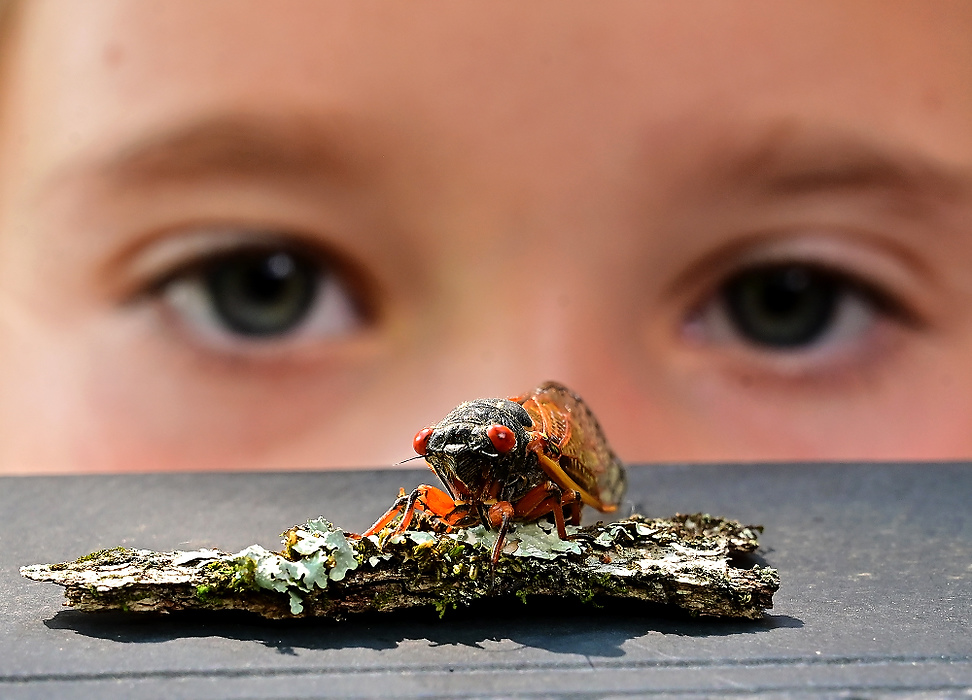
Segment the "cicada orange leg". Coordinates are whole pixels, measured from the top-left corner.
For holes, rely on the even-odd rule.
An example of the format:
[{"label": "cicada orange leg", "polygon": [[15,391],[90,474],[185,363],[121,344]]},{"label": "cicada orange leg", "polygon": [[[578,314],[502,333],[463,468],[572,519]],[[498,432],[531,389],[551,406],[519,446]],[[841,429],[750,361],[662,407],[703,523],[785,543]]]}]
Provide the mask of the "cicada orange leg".
[{"label": "cicada orange leg", "polygon": [[469,519],[471,505],[457,502],[443,490],[427,485],[421,485],[408,495],[402,494],[387,512],[383,515],[361,536],[365,537],[380,532],[400,514],[402,517],[393,534],[400,534],[410,526],[417,512],[425,512],[432,515],[446,526],[448,531]]},{"label": "cicada orange leg", "polygon": [[[491,554],[491,575],[497,564],[511,524],[514,520],[532,522],[549,514],[553,515],[558,535],[563,540],[570,539],[565,529],[568,517],[571,524],[578,524],[580,519],[581,495],[573,490],[565,491],[551,480],[532,489],[514,504],[507,501],[498,501],[490,506],[486,514],[489,526],[499,532]],[[389,510],[360,536],[365,537],[379,533],[397,518],[402,516],[393,533],[400,534],[409,527],[418,512],[427,513],[446,526],[446,530],[473,524],[479,520],[472,504],[457,501],[440,489],[427,485],[421,485],[408,495],[402,493]]]},{"label": "cicada orange leg", "polygon": [[569,512],[571,524],[578,524],[581,504],[580,495],[574,491],[564,491],[554,482],[548,481],[530,490],[514,504],[503,501],[493,504],[488,511],[491,526],[499,531],[492,553],[491,567],[495,568],[501,553],[511,520],[533,522],[549,514],[553,515],[558,535],[563,540],[568,540],[565,515]]}]

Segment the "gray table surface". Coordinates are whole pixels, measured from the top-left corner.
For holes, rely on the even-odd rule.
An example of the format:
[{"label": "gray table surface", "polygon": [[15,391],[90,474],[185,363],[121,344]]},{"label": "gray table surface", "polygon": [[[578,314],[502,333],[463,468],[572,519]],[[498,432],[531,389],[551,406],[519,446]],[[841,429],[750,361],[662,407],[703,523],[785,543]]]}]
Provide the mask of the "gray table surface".
[{"label": "gray table surface", "polygon": [[92,550],[118,545],[164,550],[214,547],[234,551],[255,542],[276,549],[282,529],[320,513],[349,530],[362,530],[391,502],[400,487],[427,481],[431,474],[417,470],[264,474],[192,474],[0,478],[0,698],[44,697],[277,698],[348,697],[622,697],[751,694],[773,697],[972,697],[972,464],[820,465],[641,466],[630,469],[630,498],[637,511],[657,516],[700,511],[765,525],[761,557],[782,574],[775,607],[761,622],[707,621],[630,609],[593,610],[569,604],[532,607],[518,604],[437,618],[434,613],[360,619],[343,623],[269,622],[239,614],[184,614],[161,616],[80,613],[63,607],[60,587],[27,581],[17,574],[21,564],[69,560]]}]

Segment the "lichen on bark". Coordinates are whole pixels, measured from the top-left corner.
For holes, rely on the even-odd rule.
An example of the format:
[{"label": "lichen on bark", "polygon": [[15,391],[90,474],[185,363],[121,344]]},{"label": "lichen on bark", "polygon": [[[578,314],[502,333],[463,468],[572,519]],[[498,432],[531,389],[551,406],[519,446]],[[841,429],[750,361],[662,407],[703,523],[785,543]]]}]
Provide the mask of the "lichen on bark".
[{"label": "lichen on bark", "polygon": [[397,535],[388,528],[378,535],[362,538],[347,534],[321,517],[285,531],[280,553],[254,545],[234,554],[211,550],[167,552],[120,548],[99,551],[70,562],[22,567],[23,576],[65,586],[66,604],[85,611],[112,610],[169,612],[179,610],[247,610],[269,618],[316,617],[342,619],[361,612],[381,612],[429,605],[441,614],[477,600],[515,596],[526,603],[533,596],[553,596],[594,604],[614,600],[634,600],[666,605],[693,615],[757,619],[772,605],[772,597],[779,586],[778,571],[764,566],[735,567],[737,555],[756,551],[761,528],[700,514],[653,520],[637,515],[617,522],[570,529],[571,540],[561,540],[550,523],[519,524],[510,534],[494,572],[489,557],[497,534],[480,526],[449,532],[430,531],[426,522]]}]

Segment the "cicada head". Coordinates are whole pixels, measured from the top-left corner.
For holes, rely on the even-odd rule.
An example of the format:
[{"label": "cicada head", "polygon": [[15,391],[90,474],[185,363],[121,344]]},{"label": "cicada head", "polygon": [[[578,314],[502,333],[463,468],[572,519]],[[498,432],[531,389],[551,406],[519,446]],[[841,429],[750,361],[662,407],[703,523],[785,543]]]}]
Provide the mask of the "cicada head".
[{"label": "cicada head", "polygon": [[418,432],[415,439],[415,450],[423,456],[454,498],[481,501],[491,497],[495,498],[512,473],[527,460],[527,429],[533,426],[532,418],[520,404],[504,399],[481,399],[461,404],[436,425]]}]

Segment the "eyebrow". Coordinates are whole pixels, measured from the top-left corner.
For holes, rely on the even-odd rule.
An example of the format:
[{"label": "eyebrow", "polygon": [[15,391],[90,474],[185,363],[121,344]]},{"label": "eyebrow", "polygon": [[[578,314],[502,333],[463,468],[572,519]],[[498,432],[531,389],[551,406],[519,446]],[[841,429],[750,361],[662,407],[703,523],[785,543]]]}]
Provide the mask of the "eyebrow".
[{"label": "eyebrow", "polygon": [[360,175],[366,153],[350,154],[354,150],[350,132],[344,124],[322,122],[320,118],[271,119],[244,115],[225,115],[200,120],[141,137],[122,147],[94,166],[94,173],[106,183],[126,186],[188,181],[217,177],[251,178],[260,177],[318,178],[325,176],[342,179],[352,179]]},{"label": "eyebrow", "polygon": [[753,183],[759,193],[768,196],[796,196],[830,192],[880,192],[889,195],[892,205],[903,213],[915,216],[926,214],[928,207],[968,199],[972,193],[972,171],[949,164],[928,154],[909,149],[898,144],[881,142],[858,134],[800,129],[786,123],[768,130],[754,147],[723,155],[724,174],[729,180]]}]

